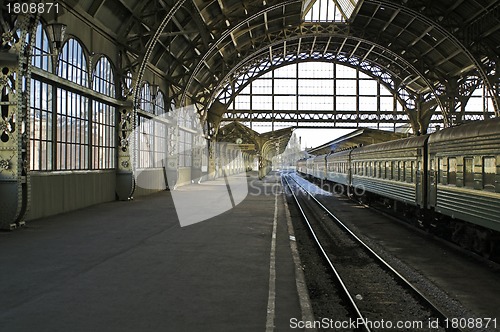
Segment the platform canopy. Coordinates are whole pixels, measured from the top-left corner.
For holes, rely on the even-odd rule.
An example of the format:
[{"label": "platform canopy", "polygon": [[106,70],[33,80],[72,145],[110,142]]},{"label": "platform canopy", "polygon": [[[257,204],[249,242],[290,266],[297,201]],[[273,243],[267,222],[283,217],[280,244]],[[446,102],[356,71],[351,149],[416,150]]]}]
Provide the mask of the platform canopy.
[{"label": "platform canopy", "polygon": [[400,132],[392,132],[367,128],[361,128],[318,146],[307,150],[308,153],[314,155],[319,155],[331,153],[362,146],[378,143],[395,140],[408,137],[408,134]]},{"label": "platform canopy", "polygon": [[259,155],[269,160],[274,156],[278,155],[284,152],[287,145],[293,132],[293,128],[285,128],[264,133],[259,133],[244,125],[238,122],[232,122],[225,125],[218,131],[217,140],[220,143],[224,143],[231,144],[240,149],[248,154],[255,156]]},{"label": "platform canopy", "polygon": [[266,66],[301,61],[320,60],[340,63],[357,68],[390,86],[414,121],[425,121],[439,105],[445,119],[452,117],[477,87],[482,85],[488,92],[494,105],[495,116],[499,111],[500,1],[494,0],[275,0],[67,0],[70,6],[84,12],[84,16],[97,21],[102,28],[114,35],[125,51],[129,66],[134,74],[134,82],[141,82],[146,67],[151,66],[161,73],[172,87],[169,97],[181,106],[192,104],[197,105],[201,118],[205,121],[217,97],[237,94],[241,76],[249,71],[266,71]]}]

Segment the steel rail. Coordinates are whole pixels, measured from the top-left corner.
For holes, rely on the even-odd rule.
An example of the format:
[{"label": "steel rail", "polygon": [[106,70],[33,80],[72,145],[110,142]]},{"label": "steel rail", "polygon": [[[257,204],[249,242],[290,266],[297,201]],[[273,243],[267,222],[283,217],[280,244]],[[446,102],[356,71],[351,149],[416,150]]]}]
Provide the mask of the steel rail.
[{"label": "steel rail", "polygon": [[315,241],[323,255],[323,256],[332,270],[335,276],[343,291],[347,297],[352,310],[354,310],[357,316],[357,318],[362,320],[364,329],[368,332],[372,332],[366,324],[366,320],[362,314],[346,286],[343,280],[337,270],[328,256],[317,236],[302,207],[290,184],[287,179],[287,176],[282,176],[283,179],[286,183],[291,192],[296,204],[302,215]]},{"label": "steel rail", "polygon": [[[415,293],[419,297],[421,301],[425,303],[437,318],[442,322],[451,320],[426,296],[408,280],[395,269],[371,248],[365,243],[353,232],[336,216],[315,197],[303,186],[292,177],[290,178],[314,201],[320,206],[322,210],[328,214],[335,222],[339,226],[364,248],[371,256],[375,258],[378,263],[392,272],[394,276]],[[446,331],[461,332],[462,330],[458,328],[447,328],[442,326]]]}]

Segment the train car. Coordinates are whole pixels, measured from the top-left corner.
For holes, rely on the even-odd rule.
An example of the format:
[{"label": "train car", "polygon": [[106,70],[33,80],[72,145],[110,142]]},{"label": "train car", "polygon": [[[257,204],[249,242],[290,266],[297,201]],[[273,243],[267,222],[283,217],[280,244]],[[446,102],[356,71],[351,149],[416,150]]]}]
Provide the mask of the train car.
[{"label": "train car", "polygon": [[313,167],[312,176],[320,180],[324,180],[326,177],[326,165],[325,161],[326,155],[320,155],[313,158]]},{"label": "train car", "polygon": [[303,175],[306,175],[307,173],[307,159],[304,158],[297,161],[296,170],[299,173]]},{"label": "train car", "polygon": [[314,165],[314,157],[311,157],[306,160],[306,175],[310,177],[314,176],[313,175]]},{"label": "train car", "polygon": [[485,120],[442,130],[436,133],[366,146],[312,158],[306,160],[306,173],[310,177],[328,181],[345,186],[348,194],[357,196],[364,201],[376,200],[384,203],[396,212],[405,214],[420,225],[448,238],[464,247],[489,256],[500,256],[500,118]]},{"label": "train car", "polygon": [[327,170],[326,175],[326,179],[331,182],[341,184],[349,188],[351,182],[350,173],[350,157],[352,150],[346,150],[344,151],[338,152],[330,154],[326,157],[326,168]]},{"label": "train car", "polygon": [[414,137],[371,145],[354,149],[351,154],[352,182],[353,192],[361,196],[377,195],[393,201],[391,205],[398,202],[404,203],[402,207],[413,211],[417,207],[425,207],[425,200],[426,170],[424,166],[426,161],[426,143],[428,139],[428,135]]},{"label": "train car", "polygon": [[[429,172],[428,185],[428,208],[452,219],[459,219],[482,227],[469,227],[465,224],[452,221],[454,241],[459,242],[463,241],[463,233],[476,233],[475,237],[483,238],[489,236],[489,230],[500,232],[500,117],[489,120],[472,123],[445,129],[431,135],[428,145]],[[474,250],[480,250],[475,243]]]}]

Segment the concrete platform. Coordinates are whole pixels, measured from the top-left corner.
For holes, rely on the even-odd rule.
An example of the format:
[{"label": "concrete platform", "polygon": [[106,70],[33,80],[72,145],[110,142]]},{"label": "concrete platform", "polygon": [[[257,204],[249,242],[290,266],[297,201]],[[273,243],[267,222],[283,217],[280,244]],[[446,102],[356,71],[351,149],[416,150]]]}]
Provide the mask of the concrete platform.
[{"label": "concrete platform", "polygon": [[[175,211],[171,192],[163,192],[128,202],[113,202],[29,223],[25,229],[0,234],[0,330],[5,331],[253,331],[290,330],[290,318],[311,319],[306,297],[296,279],[297,268],[292,255],[283,198],[279,193],[279,178],[273,174],[260,181],[254,173],[248,175],[249,193],[241,203],[232,209],[203,222],[181,227]],[[221,186],[223,179],[214,182],[182,187],[179,191],[204,190],[210,193],[214,186]],[[196,209],[197,203],[192,201],[192,208]]]}]

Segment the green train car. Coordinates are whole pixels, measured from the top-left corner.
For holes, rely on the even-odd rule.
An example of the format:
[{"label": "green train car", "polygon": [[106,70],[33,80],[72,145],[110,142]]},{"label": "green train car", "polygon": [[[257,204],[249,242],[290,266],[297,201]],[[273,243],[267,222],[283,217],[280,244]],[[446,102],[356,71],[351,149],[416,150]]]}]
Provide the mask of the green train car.
[{"label": "green train car", "polygon": [[[474,122],[442,130],[436,133],[365,146],[321,156],[317,156],[301,162],[300,172],[311,177],[345,186],[348,194],[367,202],[379,200],[398,213],[410,216],[420,225],[448,237],[462,246],[487,256],[500,250],[500,117],[488,120]],[[316,170],[327,170],[320,173]]]}]

